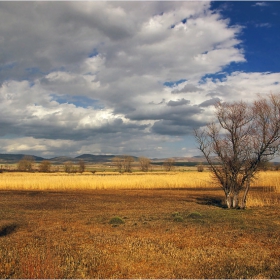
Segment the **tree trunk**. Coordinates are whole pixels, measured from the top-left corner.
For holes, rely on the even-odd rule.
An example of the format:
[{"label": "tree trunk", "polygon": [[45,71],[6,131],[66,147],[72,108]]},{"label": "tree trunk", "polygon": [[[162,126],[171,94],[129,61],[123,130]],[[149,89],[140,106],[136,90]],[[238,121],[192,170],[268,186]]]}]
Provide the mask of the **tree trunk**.
[{"label": "tree trunk", "polygon": [[229,209],[232,208],[237,208],[239,205],[239,193],[233,193],[235,194],[230,193],[226,193],[226,202],[227,206]]},{"label": "tree trunk", "polygon": [[229,193],[230,194],[226,194],[226,203],[228,208],[232,208],[233,204],[233,200],[231,194]]},{"label": "tree trunk", "polygon": [[250,180],[248,180],[246,184],[246,186],[243,197],[242,196],[241,204],[240,208],[243,209],[245,209],[246,205],[247,195],[249,191],[250,185]]},{"label": "tree trunk", "polygon": [[236,192],[233,196],[232,206],[233,208],[237,208],[239,203],[239,194],[237,193]]}]

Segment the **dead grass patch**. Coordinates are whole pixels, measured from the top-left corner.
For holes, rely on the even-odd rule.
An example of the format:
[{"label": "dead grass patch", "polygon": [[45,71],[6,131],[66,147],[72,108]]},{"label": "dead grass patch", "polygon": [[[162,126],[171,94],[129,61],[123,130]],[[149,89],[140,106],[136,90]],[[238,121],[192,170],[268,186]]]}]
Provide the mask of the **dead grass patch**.
[{"label": "dead grass patch", "polygon": [[[18,225],[15,229],[0,237],[0,278],[127,278],[261,278],[279,278],[280,273],[279,236],[280,225],[278,205],[260,208],[252,208],[244,211],[224,209],[214,203],[201,203],[201,197],[215,197],[222,200],[222,192],[208,190],[202,191],[178,189],[136,190],[107,190],[69,191],[62,192],[42,191],[36,193],[13,191],[0,191],[0,225]],[[126,222],[120,226],[113,227],[109,222],[111,218],[117,216]],[[183,222],[174,222],[174,217],[181,217]],[[190,218],[196,212],[196,217]]]}]

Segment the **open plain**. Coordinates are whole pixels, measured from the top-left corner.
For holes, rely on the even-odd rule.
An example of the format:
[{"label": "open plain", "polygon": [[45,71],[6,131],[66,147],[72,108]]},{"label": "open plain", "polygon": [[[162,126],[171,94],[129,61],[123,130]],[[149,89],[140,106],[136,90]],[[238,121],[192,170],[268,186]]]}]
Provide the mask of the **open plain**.
[{"label": "open plain", "polygon": [[187,172],[152,174],[78,174],[2,173],[0,183],[0,278],[178,278],[280,278],[280,241],[279,192],[280,172],[262,172],[250,191],[247,210],[229,210],[224,208],[223,193],[211,180],[209,173]]}]

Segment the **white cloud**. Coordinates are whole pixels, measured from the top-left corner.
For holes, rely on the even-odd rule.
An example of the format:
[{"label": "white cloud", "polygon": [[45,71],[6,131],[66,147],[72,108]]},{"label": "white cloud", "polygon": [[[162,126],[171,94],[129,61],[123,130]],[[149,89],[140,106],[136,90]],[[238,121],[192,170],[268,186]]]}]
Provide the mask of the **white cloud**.
[{"label": "white cloud", "polygon": [[239,72],[235,72],[230,75],[226,76],[223,80],[214,80],[208,79],[204,84],[199,86],[206,92],[213,97],[218,97],[222,99],[222,101],[233,101],[242,100],[247,102],[251,102],[256,99],[258,95],[267,95],[271,93],[277,94],[280,93],[280,86],[279,82],[280,77],[280,73],[261,73],[257,72],[251,73]]},{"label": "white cloud", "polygon": [[262,7],[270,5],[266,2],[257,2],[252,6],[258,6]]},{"label": "white cloud", "polygon": [[[240,26],[229,27],[229,21],[210,11],[210,2],[205,1],[181,2],[103,2],[99,2],[0,2],[0,32],[1,36],[0,79],[0,122],[1,126],[0,141],[2,152],[25,152],[33,150],[42,155],[93,153],[131,153],[138,155],[155,156],[161,150],[163,156],[178,152],[175,147],[183,139],[183,135],[189,135],[194,127],[198,127],[212,118],[214,100],[254,99],[257,92],[262,94],[279,91],[279,73],[245,73],[239,72],[228,75],[222,80],[207,79],[202,83],[201,78],[208,74],[214,74],[221,71],[229,64],[246,62],[238,37],[242,30]],[[169,81],[177,81],[182,79],[186,81],[169,88],[163,84]],[[171,141],[175,143],[169,151]]]}]

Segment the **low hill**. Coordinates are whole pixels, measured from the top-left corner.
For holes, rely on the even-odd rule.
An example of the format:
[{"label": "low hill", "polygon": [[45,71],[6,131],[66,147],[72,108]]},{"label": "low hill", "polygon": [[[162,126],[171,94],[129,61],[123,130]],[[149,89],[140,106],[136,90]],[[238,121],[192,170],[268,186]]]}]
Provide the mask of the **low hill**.
[{"label": "low hill", "polygon": [[85,154],[75,157],[76,160],[83,160],[89,162],[108,162],[112,160],[112,158],[117,157],[114,155],[96,155],[88,154]]},{"label": "low hill", "polygon": [[48,159],[50,161],[55,164],[61,164],[68,161],[76,162],[78,160],[75,160],[75,158],[63,156],[60,156],[56,157]]},{"label": "low hill", "polygon": [[[62,164],[67,161],[71,161],[74,163],[78,163],[79,160],[84,160],[85,162],[92,163],[106,163],[111,162],[114,157],[122,156],[120,155],[99,155],[87,154],[83,154],[76,157],[59,156],[51,158],[48,158],[47,160],[51,161],[54,164]],[[202,157],[196,156],[198,157],[173,157],[176,163],[180,165],[193,165],[193,163],[197,163],[199,162],[204,163],[205,159]],[[26,154],[0,154],[0,163],[10,163],[10,164],[19,162],[25,155]],[[151,161],[155,164],[161,164],[168,158],[152,158]],[[47,159],[45,158],[31,155],[37,163]],[[137,160],[138,162],[138,157],[132,156],[136,162]]]},{"label": "low hill", "polygon": [[[25,154],[0,154],[0,162],[9,163],[16,163],[21,160],[24,156],[26,156]],[[35,161],[39,161],[39,162],[45,159],[43,157],[39,157],[31,155],[27,155],[33,157]]]}]

